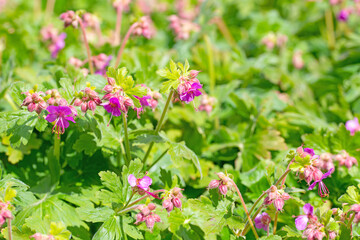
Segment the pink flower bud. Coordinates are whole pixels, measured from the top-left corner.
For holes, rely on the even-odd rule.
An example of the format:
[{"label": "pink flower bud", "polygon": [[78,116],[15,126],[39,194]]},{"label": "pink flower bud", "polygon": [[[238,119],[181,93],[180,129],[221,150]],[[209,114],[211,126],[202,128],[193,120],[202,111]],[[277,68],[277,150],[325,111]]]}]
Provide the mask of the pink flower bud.
[{"label": "pink flower bud", "polygon": [[147,207],[145,207],[141,209],[141,213],[144,214],[142,215],[146,217],[147,216],[150,214],[150,209]]},{"label": "pink flower bud", "polygon": [[148,229],[152,230],[154,226],[155,222],[155,218],[151,215],[150,215],[146,217],[145,220],[146,225],[148,228]]},{"label": "pink flower bud", "polygon": [[58,105],[61,106],[67,106],[68,104],[66,100],[62,98],[60,100],[59,98]]},{"label": "pink flower bud", "polygon": [[219,187],[219,192],[223,195],[225,196],[227,193],[228,189],[226,185],[221,184]]},{"label": "pink flower bud", "polygon": [[139,212],[136,216],[136,222],[133,224],[138,224],[143,221],[144,221],[144,216],[140,213]]},{"label": "pink flower bud", "polygon": [[114,78],[108,77],[107,78],[108,84],[112,85],[111,86],[115,85],[115,83],[116,83]]},{"label": "pink flower bud", "polygon": [[83,102],[81,105],[81,111],[85,113],[86,112],[88,107],[86,102]]},{"label": "pink flower bud", "polygon": [[300,155],[304,152],[303,147],[301,146],[297,148],[296,152]]},{"label": "pink flower bud", "polygon": [[161,219],[159,215],[155,214],[153,214],[154,220],[157,222],[161,222]]},{"label": "pink flower bud", "polygon": [[92,111],[94,112],[96,108],[96,103],[93,101],[89,101],[88,104],[88,108]]},{"label": "pink flower bud", "polygon": [[282,211],[284,204],[284,200],[282,198],[278,198],[274,200],[274,204],[275,208],[279,211]]},{"label": "pink flower bud", "polygon": [[192,78],[196,78],[200,71],[195,70],[191,70],[189,74],[189,76],[192,80]]},{"label": "pink flower bud", "polygon": [[45,92],[47,95],[51,95],[53,91],[52,90],[48,90]]},{"label": "pink flower bud", "polygon": [[106,94],[105,94],[102,99],[108,100],[113,97],[114,97],[114,94],[110,93]]},{"label": "pink flower bud", "polygon": [[314,170],[312,174],[313,176],[313,178],[315,181],[319,181],[323,175],[323,174],[318,168],[314,168]]},{"label": "pink flower bud", "polygon": [[106,85],[103,89],[103,91],[108,92],[106,93],[111,93],[113,89],[114,88],[110,85]]},{"label": "pink flower bud", "polygon": [[152,211],[153,210],[155,210],[156,206],[155,204],[151,203],[148,204],[148,209]]},{"label": "pink flower bud", "polygon": [[75,98],[74,105],[76,106],[80,106],[82,104],[82,100],[78,98],[76,100]]},{"label": "pink flower bud", "polygon": [[211,189],[213,189],[219,187],[220,181],[218,180],[212,180],[209,184],[208,188]]},{"label": "pink flower bud", "polygon": [[50,105],[54,105],[56,101],[54,101],[56,100],[52,97],[48,99],[47,103]]},{"label": "pink flower bud", "polygon": [[23,101],[22,106],[28,106],[32,101],[32,97],[31,96],[27,96]]},{"label": "pink flower bud", "polygon": [[269,205],[273,203],[273,200],[268,197],[267,196],[264,200],[264,204],[267,205]]},{"label": "pink flower bud", "polygon": [[182,203],[180,199],[176,197],[175,198],[174,197],[172,201],[174,205],[176,208],[181,208],[182,207]]},{"label": "pink flower bud", "polygon": [[351,206],[351,211],[360,212],[360,204],[355,204]]},{"label": "pink flower bud", "polygon": [[28,106],[28,110],[29,112],[33,112],[35,110],[36,106],[36,104],[34,103],[30,103]]},{"label": "pink flower bud", "polygon": [[5,219],[12,218],[12,214],[10,210],[1,210],[1,213],[2,217],[7,218]]},{"label": "pink flower bud", "polygon": [[74,106],[70,105],[69,106],[70,110],[71,108],[72,113],[76,118],[77,115],[77,110]]},{"label": "pink flower bud", "polygon": [[180,193],[181,193],[181,190],[183,189],[176,187],[172,189],[172,193],[175,197],[176,196]]},{"label": "pink flower bud", "polygon": [[163,208],[164,208],[169,212],[171,212],[172,211],[174,206],[171,200],[169,199],[165,199],[162,204]]},{"label": "pink flower bud", "polygon": [[283,193],[281,197],[283,200],[287,200],[291,198],[289,194],[287,193]]},{"label": "pink flower bud", "polygon": [[331,239],[331,240],[336,238],[336,232],[332,231],[329,231],[329,239]]}]

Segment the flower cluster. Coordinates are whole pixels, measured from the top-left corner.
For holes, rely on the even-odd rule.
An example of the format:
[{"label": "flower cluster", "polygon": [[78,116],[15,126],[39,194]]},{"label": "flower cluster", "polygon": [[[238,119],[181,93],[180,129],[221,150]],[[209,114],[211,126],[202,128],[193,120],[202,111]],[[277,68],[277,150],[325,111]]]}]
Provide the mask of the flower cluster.
[{"label": "flower cluster", "polygon": [[268,195],[267,196],[264,200],[264,204],[267,205],[273,204],[276,210],[278,211],[282,211],[286,200],[290,199],[290,195],[282,190],[284,189],[279,189],[275,186],[274,185],[270,187],[267,192]]},{"label": "flower cluster", "polygon": [[175,15],[171,15],[169,18],[170,24],[170,28],[174,31],[177,40],[185,40],[189,38],[191,33],[193,32],[197,32],[200,30],[200,26],[193,22],[189,20],[181,18]]},{"label": "flower cluster", "polygon": [[55,237],[53,235],[49,234],[47,235],[39,233],[36,233],[31,236],[30,237],[30,238],[34,238],[36,240],[55,240]]},{"label": "flower cluster", "polygon": [[302,51],[298,50],[294,52],[292,59],[293,66],[297,69],[302,69],[304,66],[304,61],[302,57]]},{"label": "flower cluster", "polygon": [[136,220],[135,224],[140,224],[141,222],[145,222],[146,225],[151,232],[153,228],[156,221],[157,222],[161,222],[161,220],[160,216],[154,213],[153,210],[155,210],[156,206],[155,204],[151,203],[150,203],[147,205],[143,204],[138,206],[137,209],[141,211],[136,215]]},{"label": "flower cluster", "polygon": [[320,153],[319,159],[316,161],[315,166],[327,172],[328,171],[335,168],[333,160],[333,156],[329,153],[322,153],[321,155]]},{"label": "flower cluster", "polygon": [[176,187],[166,193],[162,204],[163,208],[170,212],[174,209],[174,207],[181,209],[182,205],[181,197],[182,199],[183,197],[183,196],[181,192],[182,189]]},{"label": "flower cluster", "polygon": [[45,92],[48,98],[47,103],[49,105],[61,106],[65,106],[68,105],[67,101],[61,96],[57,89],[50,89],[52,90],[48,90]]},{"label": "flower cluster", "polygon": [[276,34],[272,32],[271,32],[262,38],[261,43],[265,45],[268,50],[271,50],[276,46],[280,47],[278,48],[284,47],[288,40],[288,38],[286,35],[279,33]]},{"label": "flower cluster", "polygon": [[[107,67],[108,67],[112,58],[112,57],[110,54],[109,56],[103,53],[100,54],[96,56],[92,56],[91,59],[92,62],[95,67],[95,74],[101,75],[105,75]],[[72,56],[69,60],[69,64],[73,65],[76,68],[80,68],[84,66],[88,61],[87,60],[81,61],[83,60],[73,57]],[[84,76],[88,75],[88,69],[84,68],[80,69],[83,71],[84,75]]]},{"label": "flower cluster", "polygon": [[151,184],[152,184],[152,180],[150,177],[146,176],[145,176],[142,178],[137,178],[132,174],[131,173],[128,177],[128,182],[130,186],[131,186],[134,193],[138,193],[139,195],[143,195],[147,194],[155,198],[159,198],[157,195],[151,192],[149,192]]},{"label": "flower cluster", "polygon": [[228,176],[221,172],[217,174],[220,180],[212,180],[209,184],[208,188],[211,189],[213,189],[218,188],[219,192],[223,195],[226,196],[228,189],[232,187],[232,185],[233,185],[231,180]]},{"label": "flower cluster", "polygon": [[213,109],[214,106],[216,102],[216,98],[214,97],[212,97],[206,94],[203,94],[201,98],[199,107],[197,108],[201,111],[206,111],[209,115]]},{"label": "flower cluster", "polygon": [[195,70],[191,70],[188,75],[181,76],[179,79],[180,84],[179,85],[177,89],[177,98],[186,103],[189,103],[194,100],[194,98],[201,95],[202,93],[199,89],[203,88],[202,87],[202,86],[197,78],[196,78],[199,72]]},{"label": "flower cluster", "polygon": [[141,36],[141,35],[148,39],[152,38],[155,34],[155,29],[151,19],[149,16],[144,16],[140,18],[132,32],[133,35],[137,36]]},{"label": "flower cluster", "polygon": [[335,155],[335,160],[338,161],[340,166],[345,166],[349,169],[354,165],[358,165],[356,158],[355,158],[351,156],[344,150],[339,154]]},{"label": "flower cluster", "polygon": [[9,209],[10,205],[11,206],[9,202],[5,203],[5,202],[0,201],[0,227],[4,224],[7,219],[12,219],[13,217],[11,211]]},{"label": "flower cluster", "polygon": [[70,10],[66,12],[65,12],[60,15],[60,19],[64,22],[64,27],[72,26],[74,28],[78,28],[79,24],[79,21],[81,21],[81,19],[74,11]]},{"label": "flower cluster", "polygon": [[80,106],[82,112],[87,112],[87,110],[90,110],[94,112],[96,108],[96,106],[98,106],[102,103],[96,91],[94,91],[95,87],[91,87],[89,82],[88,84],[87,82],[87,86],[85,89],[78,93],[76,93],[76,98],[74,102],[75,107],[76,106]]},{"label": "flower cluster", "polygon": [[37,92],[37,86],[35,86],[34,89],[28,91],[23,93],[26,96],[21,105],[22,106],[27,106],[28,111],[31,112],[36,111],[37,114],[39,114],[43,111],[42,110],[46,109],[48,105],[47,104],[44,98],[46,94],[41,91]]},{"label": "flower cluster", "polygon": [[305,215],[298,216],[295,220],[295,224],[297,229],[300,230],[305,230],[303,233],[303,237],[308,239],[309,240],[319,240],[323,239],[326,235],[324,231],[324,226],[319,222],[317,217],[313,214],[314,208],[308,203],[303,206],[303,210],[305,214]]},{"label": "flower cluster", "polygon": [[69,121],[76,123],[74,119],[76,116],[72,110],[69,106],[48,106],[46,110],[50,113],[44,118],[49,122],[54,124],[52,130],[59,135],[64,133],[65,129],[69,127]]},{"label": "flower cluster", "polygon": [[139,99],[141,106],[142,107],[138,108],[134,107],[134,109],[137,113],[137,117],[140,118],[140,114],[144,112],[145,111],[145,107],[149,107],[154,111],[158,104],[159,99],[163,98],[162,97],[160,93],[152,90],[144,84],[139,85],[147,90],[147,95],[146,95],[142,97],[135,96],[135,98]]},{"label": "flower cluster", "polygon": [[255,226],[256,228],[265,230],[266,231],[270,230],[269,229],[269,225],[271,221],[271,219],[269,215],[265,212],[262,213],[257,215],[254,220]]},{"label": "flower cluster", "polygon": [[360,204],[354,204],[352,205],[350,210],[354,212],[353,214],[355,214],[355,216],[353,222],[356,223],[360,223]]},{"label": "flower cluster", "polygon": [[41,29],[41,33],[43,42],[49,42],[48,48],[51,53],[51,57],[54,58],[56,58],[60,50],[61,50],[65,47],[65,43],[66,33],[58,33],[57,29],[56,29],[51,25],[48,26]]}]

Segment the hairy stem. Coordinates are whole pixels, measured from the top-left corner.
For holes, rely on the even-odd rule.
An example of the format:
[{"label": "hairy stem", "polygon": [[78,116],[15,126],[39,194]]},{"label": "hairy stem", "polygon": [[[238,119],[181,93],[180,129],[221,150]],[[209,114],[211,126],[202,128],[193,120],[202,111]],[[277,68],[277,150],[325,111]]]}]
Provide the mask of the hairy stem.
[{"label": "hairy stem", "polygon": [[123,115],[124,132],[125,146],[126,158],[127,156],[126,161],[126,165],[128,166],[131,160],[130,144],[129,143],[128,133],[127,118],[123,112],[122,117]]},{"label": "hairy stem", "polygon": [[81,19],[79,19],[79,22],[83,36],[84,42],[86,49],[88,58],[88,62],[91,75],[92,74],[94,74],[93,62],[92,61],[91,53],[88,41],[87,40],[85,29],[84,25]]},{"label": "hairy stem", "polygon": [[45,12],[45,19],[47,19],[48,20],[51,16],[53,14],[55,3],[56,0],[47,0],[47,2]]},{"label": "hairy stem", "polygon": [[6,219],[8,220],[8,240],[12,240],[12,231],[11,218]]},{"label": "hairy stem", "polygon": [[240,191],[239,189],[233,180],[231,180],[232,184],[235,188],[240,199],[242,205],[244,209],[251,227],[256,239],[260,238],[259,237],[256,231],[250,216],[245,203],[242,196]]},{"label": "hairy stem", "polygon": [[60,162],[60,147],[61,139],[60,135],[56,136],[58,135],[54,135],[54,155],[57,161]]},{"label": "hairy stem", "polygon": [[18,110],[18,106],[17,106],[9,95],[9,94],[6,93],[4,97],[9,104],[13,109],[14,110]]},{"label": "hairy stem", "polygon": [[354,212],[351,217],[347,225],[347,228],[351,228],[352,227],[352,223],[354,219],[356,214],[354,213],[356,212]]},{"label": "hairy stem", "polygon": [[167,148],[153,163],[148,167],[148,171],[157,163],[164,157],[167,152],[168,152],[169,148]]},{"label": "hairy stem", "polygon": [[122,15],[122,4],[119,4],[119,5],[116,10],[117,10],[117,19],[115,31],[114,42],[115,45],[119,45],[120,44],[121,36],[121,31]]},{"label": "hairy stem", "polygon": [[115,67],[119,67],[118,66],[120,63],[123,51],[126,44],[131,35],[131,34],[135,27],[137,27],[138,23],[136,21],[135,23],[131,25],[124,38],[122,42],[121,43],[120,49],[119,49],[116,60]]},{"label": "hairy stem", "polygon": [[[147,198],[148,197],[150,196],[146,195],[142,197],[127,205],[128,209],[129,208],[141,201]],[[166,191],[163,189],[159,189],[161,190],[157,190],[152,193],[155,194],[160,193]],[[122,210],[117,213],[118,214],[124,211],[125,210]]]},{"label": "hairy stem", "polygon": [[279,211],[276,211],[274,221],[273,235],[277,234],[276,233],[277,227],[277,223]]},{"label": "hairy stem", "polygon": [[[154,135],[157,135],[161,129],[162,125],[166,115],[168,109],[170,105],[171,100],[174,93],[174,89],[171,89],[169,94],[164,108],[161,116],[157,124]],[[143,159],[143,164],[145,168],[146,161],[149,155],[154,144],[154,142],[151,142],[145,155]]]}]

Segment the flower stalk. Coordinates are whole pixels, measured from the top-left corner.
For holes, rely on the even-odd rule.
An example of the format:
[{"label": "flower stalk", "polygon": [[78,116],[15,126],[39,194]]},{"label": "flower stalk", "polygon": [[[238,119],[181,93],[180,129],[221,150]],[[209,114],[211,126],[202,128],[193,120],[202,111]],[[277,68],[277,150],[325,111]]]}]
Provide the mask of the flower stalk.
[{"label": "flower stalk", "polygon": [[12,231],[11,218],[9,218],[7,219],[8,223],[8,240],[12,240]]},{"label": "flower stalk", "polygon": [[274,221],[273,235],[275,235],[276,234],[277,226],[278,217],[279,211],[276,211]]},{"label": "flower stalk", "polygon": [[94,74],[94,69],[92,60],[91,53],[88,41],[86,35],[85,29],[82,19],[79,19],[79,25],[80,25],[83,36],[84,42],[86,48],[88,59],[89,69],[91,74]]},{"label": "flower stalk", "polygon": [[124,48],[133,31],[138,25],[138,24],[136,21],[135,23],[131,25],[124,38],[122,42],[121,43],[120,49],[119,49],[116,60],[115,65],[117,67],[119,66],[121,59]]},{"label": "flower stalk", "polygon": [[128,166],[131,160],[130,144],[129,143],[128,131],[127,118],[125,115],[126,114],[122,114],[123,118],[124,130],[125,149],[126,155],[126,165]]},{"label": "flower stalk", "polygon": [[[157,124],[154,135],[157,135],[161,129],[162,125],[166,115],[168,109],[170,105],[171,100],[174,93],[174,89],[171,89],[169,94],[164,108],[161,116]],[[143,159],[143,164],[145,168],[146,161],[149,155],[154,144],[154,142],[151,142],[145,155]]]},{"label": "flower stalk", "polygon": [[232,179],[230,180],[232,184],[236,190],[237,193],[240,199],[242,205],[246,214],[251,227],[256,239],[260,238],[259,237],[257,233],[252,220],[247,209],[246,205],[239,189],[233,180]]},{"label": "flower stalk", "polygon": [[122,8],[122,4],[118,4],[120,5],[116,8],[117,12],[117,19],[115,31],[115,35],[114,38],[115,36],[114,43],[115,45],[119,45],[120,44],[121,36],[121,31],[122,15],[123,11]]}]

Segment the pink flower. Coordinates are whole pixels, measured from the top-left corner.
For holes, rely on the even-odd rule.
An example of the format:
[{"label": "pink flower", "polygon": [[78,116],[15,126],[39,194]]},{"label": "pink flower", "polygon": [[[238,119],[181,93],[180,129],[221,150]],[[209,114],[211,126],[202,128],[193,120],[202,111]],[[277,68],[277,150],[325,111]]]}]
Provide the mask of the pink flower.
[{"label": "pink flower", "polygon": [[46,95],[42,92],[35,92],[34,90],[30,90],[30,91],[23,93],[21,93],[26,95],[26,97],[21,105],[22,106],[27,106],[28,111],[31,112],[36,111],[37,114],[39,114],[43,111],[42,110],[46,109],[47,105],[47,104],[43,98]]},{"label": "pink flower", "polygon": [[169,17],[170,23],[170,28],[173,29],[174,32],[176,36],[176,39],[181,40],[185,40],[189,38],[191,32],[196,32],[200,30],[200,26],[186,19],[179,18],[178,16],[174,15],[173,15]]},{"label": "pink flower", "polygon": [[135,224],[140,224],[141,222],[145,222],[146,225],[151,232],[153,228],[156,221],[157,222],[161,222],[161,218],[156,214],[153,212],[152,211],[156,208],[155,204],[151,203],[150,202],[147,206],[145,205],[139,205],[138,208],[140,211],[141,212],[136,215],[136,220]]},{"label": "pink flower", "polygon": [[290,195],[283,191],[282,189],[278,190],[276,186],[274,185],[270,187],[268,191],[267,190],[268,195],[264,200],[264,204],[267,205],[273,204],[276,210],[278,211],[282,211],[286,200],[290,199]]},{"label": "pink flower", "polygon": [[354,165],[358,165],[356,158],[350,156],[344,149],[341,153],[336,155],[335,158],[336,161],[339,161],[339,165],[341,166],[345,166],[349,169]]},{"label": "pink flower", "polygon": [[216,99],[213,97],[211,97],[206,94],[202,94],[202,98],[201,98],[199,107],[197,108],[201,111],[205,111],[209,114],[210,114],[212,110],[214,105],[215,105]]},{"label": "pink flower", "polygon": [[128,177],[128,181],[129,185],[133,188],[134,191],[139,193],[140,195],[144,195],[145,193],[155,198],[159,199],[159,197],[153,193],[149,192],[150,188],[151,183],[152,185],[152,180],[150,177],[146,176],[140,179],[138,179],[132,174],[131,173]]},{"label": "pink flower", "polygon": [[226,196],[228,189],[228,188],[232,187],[232,182],[230,178],[228,176],[221,172],[217,173],[217,174],[220,180],[212,180],[207,188],[210,189],[218,188],[219,192],[223,195]]},{"label": "pink flower", "polygon": [[320,180],[315,181],[309,186],[308,190],[312,190],[317,184],[319,185],[318,188],[318,192],[321,197],[327,197],[329,195],[329,191],[326,186],[323,182],[323,180],[330,176],[333,171],[333,169],[330,169],[327,173],[323,174],[323,175]]},{"label": "pink flower", "polygon": [[313,210],[314,210],[313,206],[310,206],[312,205],[308,203],[303,206],[303,210],[305,214],[305,215],[298,216],[295,220],[295,224],[297,229],[299,230],[303,230],[306,229],[309,219],[313,214]]},{"label": "pink flower", "polygon": [[30,238],[34,238],[36,240],[55,240],[55,237],[49,234],[50,235],[47,235],[39,233],[36,233],[31,236],[30,237]]},{"label": "pink flower", "polygon": [[109,102],[101,104],[107,112],[111,113],[111,117],[108,124],[109,125],[112,118],[112,116],[120,116],[121,114],[121,106],[118,98],[114,97],[113,97],[109,99]]},{"label": "pink flower", "polygon": [[109,65],[110,61],[111,61],[112,57],[111,55],[107,56],[106,54],[102,53],[97,56],[93,56],[92,59],[93,62],[96,70],[95,73],[95,74],[104,75],[106,74],[106,69]]},{"label": "pink flower", "polygon": [[350,10],[352,9],[348,9],[347,8],[340,10],[340,11],[337,17],[338,20],[344,22],[348,21],[348,19],[352,11]]},{"label": "pink flower", "polygon": [[0,201],[0,227],[5,223],[6,219],[12,219],[13,217],[11,211],[9,209],[10,204],[8,201],[7,203]]},{"label": "pink flower", "polygon": [[275,34],[271,32],[270,34],[269,32],[266,36],[265,35],[261,41],[261,43],[265,45],[268,50],[272,50],[275,46],[276,42],[276,36]]},{"label": "pink flower", "polygon": [[349,133],[354,136],[355,132],[360,131],[360,126],[359,121],[357,117],[353,117],[355,118],[352,120],[348,120],[345,124],[346,129],[351,132]]},{"label": "pink flower", "polygon": [[183,197],[183,196],[181,192],[182,189],[175,187],[166,194],[167,196],[164,200],[162,204],[163,208],[170,212],[172,211],[174,207],[179,208],[181,209],[182,205],[181,197],[182,199]]},{"label": "pink flower", "polygon": [[70,107],[66,106],[48,106],[46,110],[50,113],[44,118],[49,122],[55,122],[52,130],[58,134],[59,135],[64,133],[65,129],[69,127],[69,121],[76,123],[73,117],[74,117],[73,113]]},{"label": "pink flower", "polygon": [[266,230],[264,231],[268,231],[269,225],[271,221],[271,219],[269,215],[265,212],[261,213],[263,214],[259,214],[255,217],[254,221],[255,225],[256,228]]},{"label": "pink flower", "polygon": [[151,18],[148,16],[144,16],[140,18],[140,19],[137,23],[137,24],[132,33],[137,36],[141,36],[141,35],[148,39],[152,38],[155,34],[155,29],[152,22]]},{"label": "pink flower", "polygon": [[60,15],[60,19],[64,22],[64,26],[65,28],[71,25],[75,28],[77,28],[79,24],[79,20],[81,20],[79,16],[73,11],[70,10],[70,11],[65,12]]},{"label": "pink flower", "polygon": [[295,51],[294,56],[293,54],[292,60],[293,66],[297,69],[302,69],[304,66],[304,62],[302,56],[302,52],[300,51]]},{"label": "pink flower", "polygon": [[65,47],[65,43],[66,33],[61,33],[60,35],[56,37],[48,47],[51,53],[51,57],[54,58],[56,58],[60,50],[61,50]]},{"label": "pink flower", "polygon": [[183,84],[180,84],[178,88],[179,96],[180,100],[185,102],[188,103],[194,100],[194,98],[201,95],[202,94],[200,90],[198,90],[202,88],[202,85],[199,83],[195,82],[191,83],[187,82]]}]

